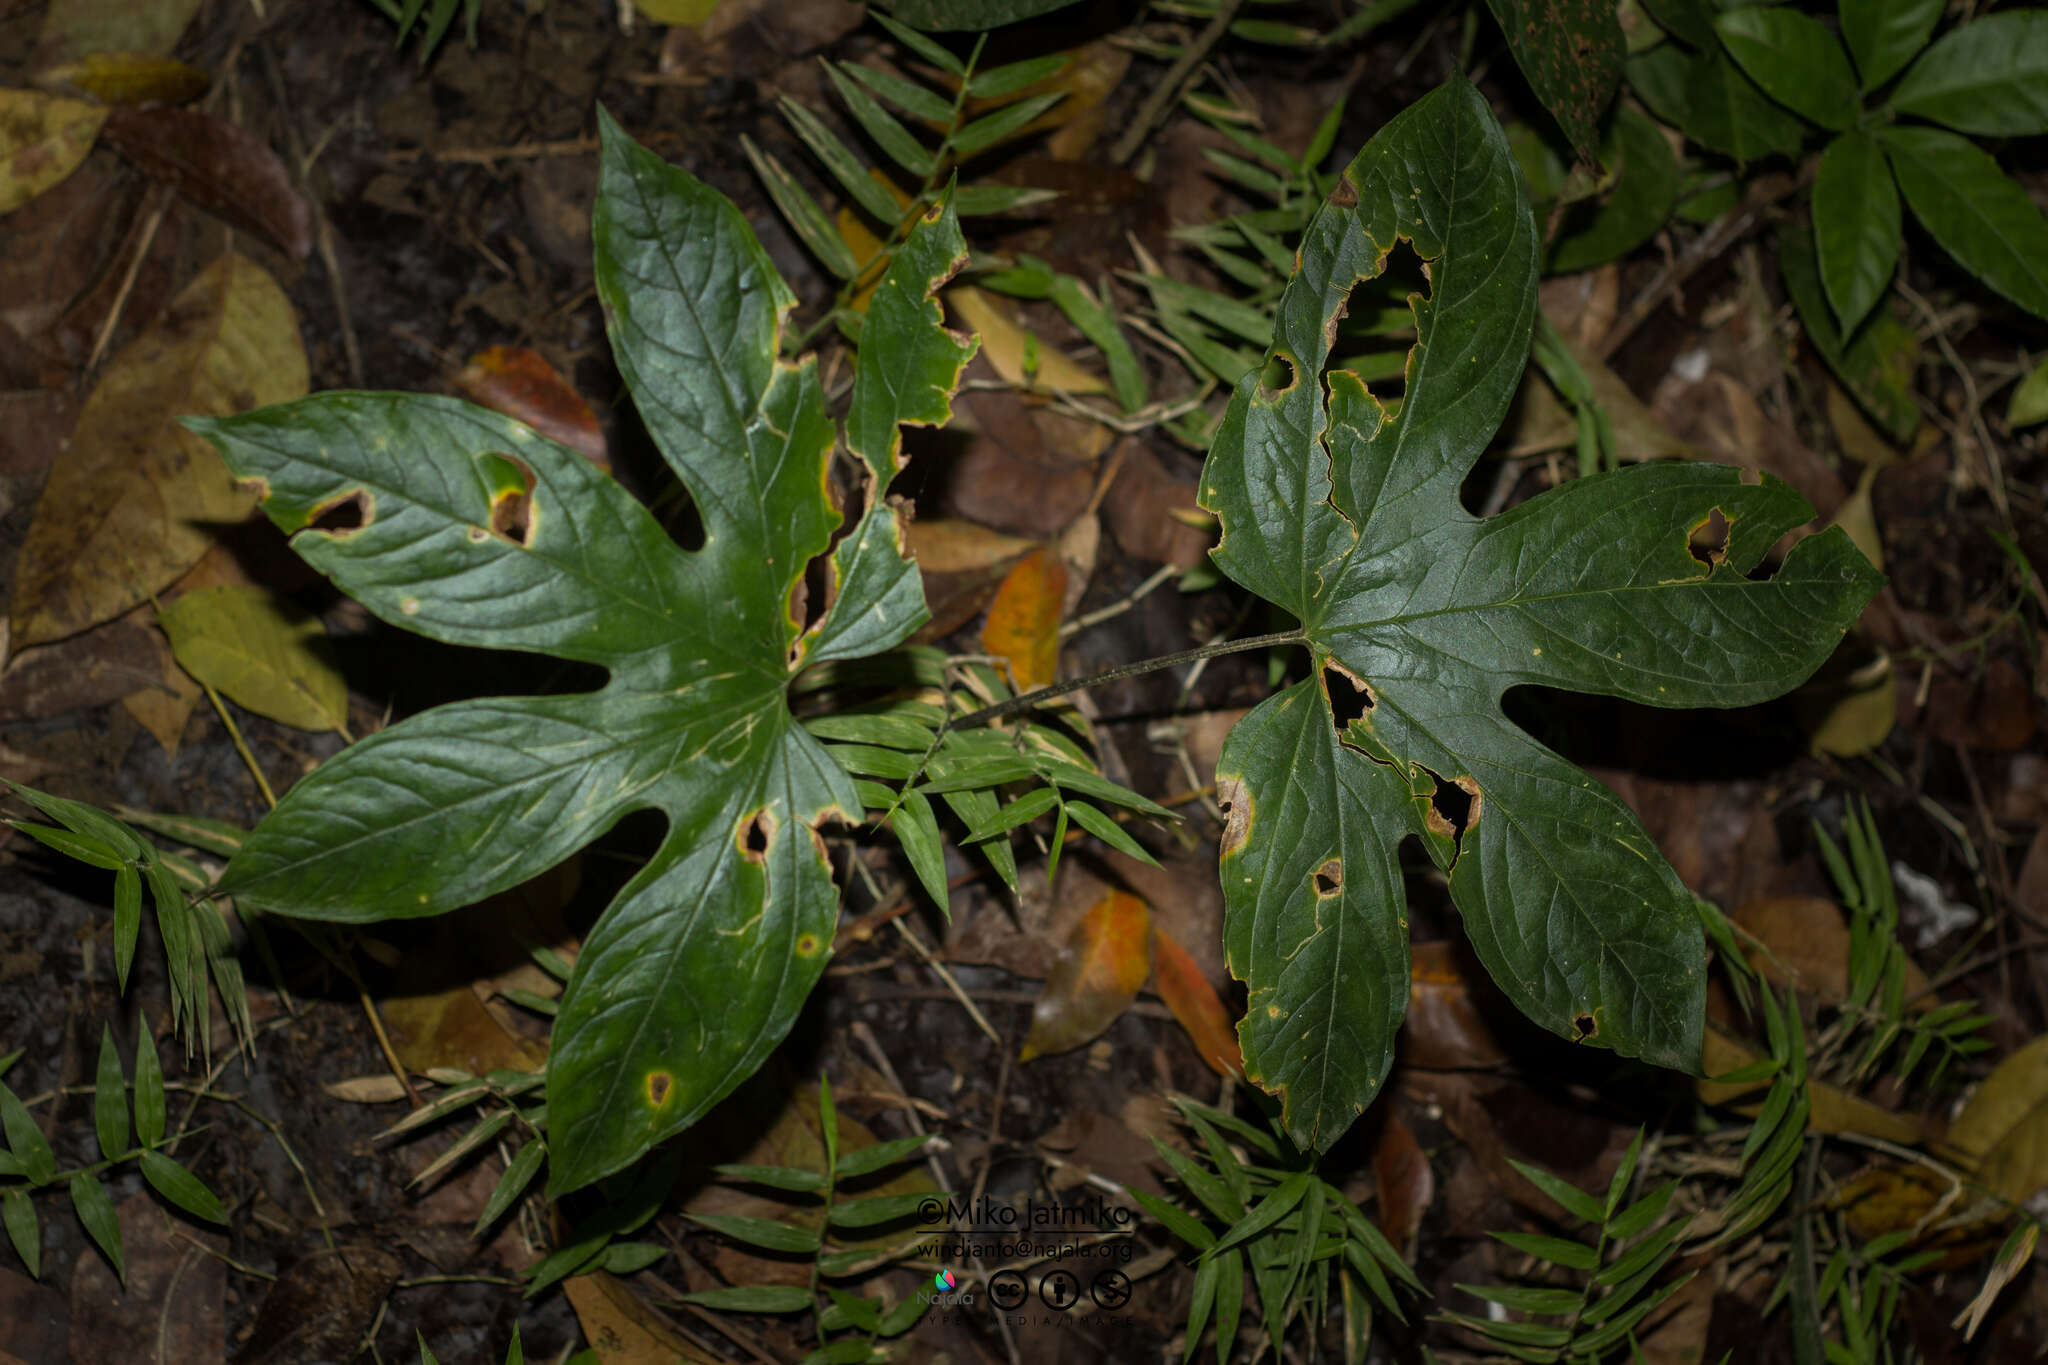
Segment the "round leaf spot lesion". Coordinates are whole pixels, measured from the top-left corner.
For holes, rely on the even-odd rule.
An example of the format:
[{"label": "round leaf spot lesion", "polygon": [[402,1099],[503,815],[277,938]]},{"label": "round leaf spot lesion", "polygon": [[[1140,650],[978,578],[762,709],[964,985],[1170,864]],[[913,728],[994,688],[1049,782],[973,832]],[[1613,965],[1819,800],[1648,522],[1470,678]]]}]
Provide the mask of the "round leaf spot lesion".
[{"label": "round leaf spot lesion", "polygon": [[673,1079],[669,1072],[662,1071],[652,1071],[645,1077],[645,1091],[651,1107],[658,1109],[663,1106],[673,1087]]},{"label": "round leaf spot lesion", "polygon": [[815,956],[820,948],[820,940],[817,935],[807,933],[799,936],[795,944],[795,952],[799,957],[806,958]]}]

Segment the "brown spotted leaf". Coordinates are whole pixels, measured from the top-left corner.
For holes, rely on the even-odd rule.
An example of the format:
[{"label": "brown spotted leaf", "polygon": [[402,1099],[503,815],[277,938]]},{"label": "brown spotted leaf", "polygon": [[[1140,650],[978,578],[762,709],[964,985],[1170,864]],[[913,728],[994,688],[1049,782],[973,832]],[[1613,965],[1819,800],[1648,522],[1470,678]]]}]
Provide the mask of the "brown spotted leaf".
[{"label": "brown spotted leaf", "polygon": [[1554,117],[1581,158],[1589,163],[1598,161],[1599,125],[1618,83],[1625,54],[1625,41],[1613,4],[1597,0],[1487,0],[1530,87]]},{"label": "brown spotted leaf", "polygon": [[[1812,512],[1787,484],[1715,465],[1661,461],[1573,481],[1490,519],[1467,514],[1459,489],[1504,416],[1525,364],[1536,303],[1537,236],[1508,144],[1478,92],[1456,79],[1391,121],[1351,165],[1304,235],[1265,363],[1239,382],[1203,472],[1203,503],[1222,523],[1219,567],[1299,620],[1312,657],[1304,678],[1251,711],[1232,732],[1218,763],[1227,964],[1249,989],[1241,1037],[1248,1076],[1285,1098],[1285,1124],[1300,1146],[1327,1148],[1379,1092],[1411,984],[1399,844],[1412,835],[1446,873],[1474,952],[1510,1000],[1543,1028],[1687,1070],[1700,1058],[1705,955],[1692,897],[1635,816],[1613,793],[1508,721],[1499,704],[1510,686],[1543,685],[1665,706],[1746,705],[1778,695],[1811,675],[1882,580],[1837,528],[1803,539],[1776,572],[1752,574],[1777,538]],[[1430,297],[1415,299],[1416,336],[1399,411],[1390,415],[1350,370],[1324,368],[1348,293],[1408,246],[1426,262]]]},{"label": "brown spotted leaf", "polygon": [[818,827],[863,813],[855,782],[790,715],[788,686],[809,662],[893,647],[924,619],[922,598],[893,520],[879,516],[897,420],[937,421],[969,347],[944,331],[930,295],[966,254],[951,210],[919,220],[867,313],[848,442],[875,470],[865,514],[840,542],[840,591],[827,615],[806,633],[791,596],[840,523],[826,480],[835,439],[814,357],[780,359],[781,332],[794,299],[738,210],[715,191],[646,151],[601,114],[602,167],[595,226],[597,284],[618,362],[649,433],[689,493],[704,527],[702,548],[683,551],[650,512],[581,455],[502,415],[446,397],[338,392],[222,422],[199,423],[304,558],[390,624],[454,644],[523,650],[604,667],[609,681],[594,693],[459,701],[404,720],[347,749],[294,786],[231,860],[222,885],[254,904],[297,916],[359,922],[436,914],[478,901],[552,868],[635,810],[660,810],[667,836],[586,937],[554,1026],[547,1075],[551,1189],[559,1195],[621,1169],[698,1119],[760,1065],[787,1032],[826,964],[838,902]]}]

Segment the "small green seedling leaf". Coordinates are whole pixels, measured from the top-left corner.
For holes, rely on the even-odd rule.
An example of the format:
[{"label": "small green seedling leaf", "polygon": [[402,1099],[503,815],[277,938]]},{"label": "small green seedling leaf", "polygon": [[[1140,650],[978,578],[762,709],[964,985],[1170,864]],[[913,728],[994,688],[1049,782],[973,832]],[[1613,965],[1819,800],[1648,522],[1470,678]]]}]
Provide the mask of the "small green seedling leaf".
[{"label": "small green seedling leaf", "polygon": [[126,1079],[123,1073],[120,1056],[112,1038],[110,1026],[103,1024],[103,1034],[98,1059],[94,1093],[94,1116],[96,1137],[102,1156],[110,1161],[119,1159],[129,1151],[129,1115]]},{"label": "small green seedling leaf", "polygon": [[125,1260],[118,1218],[110,1196],[96,1175],[81,1172],[71,1177],[69,1188],[72,1203],[81,1223],[116,1271],[118,1280],[125,1286]]}]

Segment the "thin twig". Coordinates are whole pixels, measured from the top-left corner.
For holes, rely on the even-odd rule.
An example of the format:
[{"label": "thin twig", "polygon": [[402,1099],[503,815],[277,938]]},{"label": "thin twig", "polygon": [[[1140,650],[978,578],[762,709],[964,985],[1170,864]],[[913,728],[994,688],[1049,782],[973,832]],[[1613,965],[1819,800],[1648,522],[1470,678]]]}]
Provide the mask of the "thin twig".
[{"label": "thin twig", "polygon": [[1745,201],[1718,219],[1671,262],[1667,263],[1632,302],[1628,311],[1609,328],[1596,349],[1597,358],[1606,362],[1691,275],[1754,230],[1770,208],[1795,194],[1810,179],[1810,172],[1799,175],[1782,174],[1763,177],[1753,186]]},{"label": "thin twig", "polygon": [[1240,6],[1240,0],[1221,0],[1215,16],[1187,47],[1146,101],[1110,153],[1110,164],[1120,167],[1130,161],[1178,99],[1187,81],[1227,31]]},{"label": "thin twig", "polygon": [[1088,677],[1061,682],[975,711],[953,722],[950,728],[965,729],[1017,712],[1030,709],[1048,700],[1103,684],[1217,656],[1277,646],[1305,644],[1308,638],[1299,631],[1288,631],[1219,642],[1110,669]]}]

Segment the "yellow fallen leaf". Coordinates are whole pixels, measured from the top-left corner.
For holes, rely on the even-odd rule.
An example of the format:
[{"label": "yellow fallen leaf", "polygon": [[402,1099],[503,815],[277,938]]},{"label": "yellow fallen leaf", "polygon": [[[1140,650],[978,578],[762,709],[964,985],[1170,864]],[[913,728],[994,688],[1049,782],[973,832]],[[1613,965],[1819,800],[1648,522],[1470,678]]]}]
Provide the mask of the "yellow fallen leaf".
[{"label": "yellow fallen leaf", "polygon": [[657,23],[692,26],[701,25],[718,7],[721,0],[638,0],[636,7],[640,15]]},{"label": "yellow fallen leaf", "polygon": [[321,621],[298,611],[263,588],[225,585],[186,593],[161,611],[159,619],[180,665],[193,676],[249,710],[297,728],[316,731],[344,729],[347,715],[347,687],[333,660]]},{"label": "yellow fallen leaf", "polygon": [[[1853,1133],[1915,1146],[1923,1136],[1922,1124],[1914,1118],[1887,1110],[1824,1082],[1809,1081],[1808,1090],[1811,1103],[1807,1127],[1810,1133],[1827,1134]],[[1706,1032],[1702,1060],[1703,1078],[1723,1075],[1763,1060],[1763,1054],[1710,1026]],[[1770,1082],[1728,1085],[1704,1078],[1696,1082],[1696,1093],[1705,1104],[1725,1106],[1746,1093],[1760,1093]],[[1734,1105],[1738,1112],[1753,1115],[1761,1109],[1761,1102]]]},{"label": "yellow fallen leaf", "polygon": [[58,93],[83,93],[105,105],[181,104],[205,94],[211,82],[207,72],[173,58],[133,52],[92,52],[76,61],[50,67],[36,74],[35,84]]},{"label": "yellow fallen leaf", "polygon": [[16,647],[60,639],[111,618],[169,586],[211,547],[213,526],[240,521],[254,508],[255,493],[237,485],[210,444],[177,424],[179,414],[224,416],[302,396],[308,389],[307,363],[291,304],[273,279],[250,259],[229,251],[208,267],[179,294],[161,319],[113,358],[80,414],[66,454],[53,468],[18,560],[11,616]]},{"label": "yellow fallen leaf", "polygon": [[0,88],[0,214],[7,214],[65,179],[85,160],[110,110],[103,106],[32,90]]},{"label": "yellow fallen leaf", "polygon": [[906,545],[922,570],[938,573],[954,573],[986,568],[1023,555],[1037,547],[1033,541],[1004,534],[964,519],[940,519],[912,521],[905,531]]},{"label": "yellow fallen leaf", "polygon": [[1945,1135],[1948,1145],[1971,1160],[1982,1160],[1996,1144],[2041,1103],[2048,1100],[2048,1035],[2033,1040],[2003,1060],[1972,1093]]},{"label": "yellow fallen leaf", "polygon": [[1020,388],[1048,390],[1070,394],[1107,393],[1107,381],[1088,371],[1063,352],[1040,344],[1036,336],[1017,323],[995,298],[973,286],[959,286],[946,290],[945,299],[967,325],[982,336],[982,351],[1005,382]]}]

